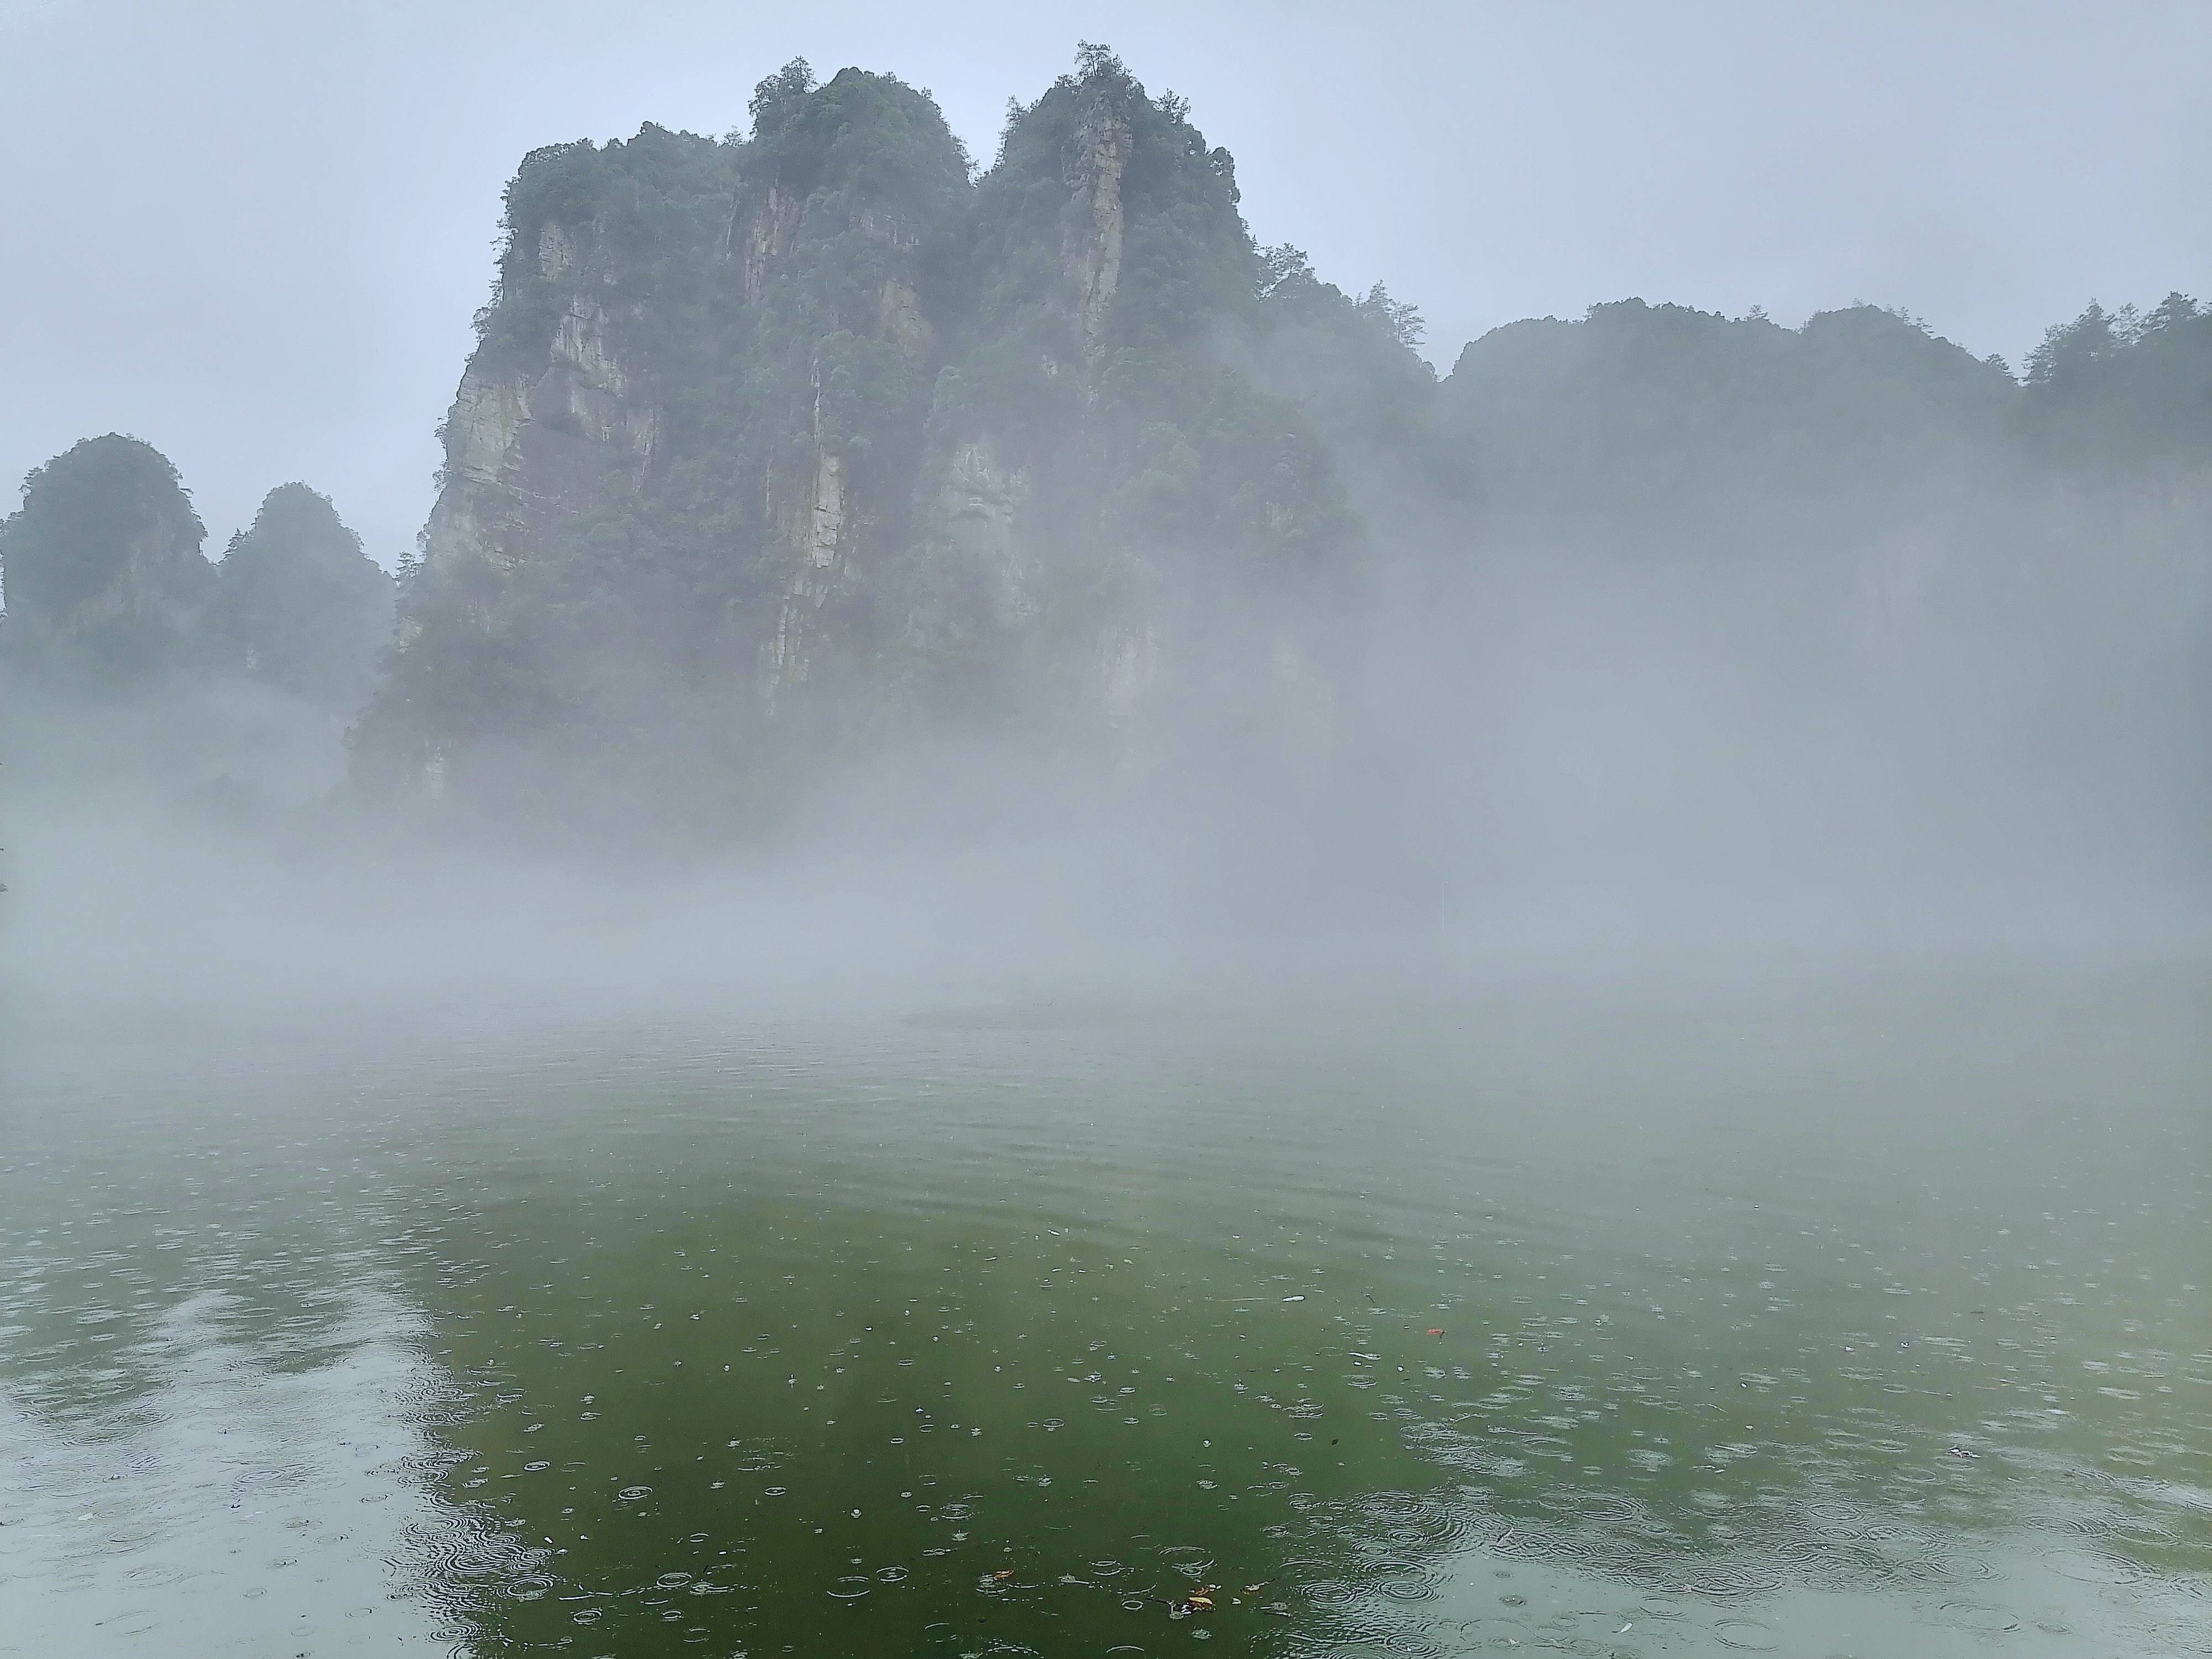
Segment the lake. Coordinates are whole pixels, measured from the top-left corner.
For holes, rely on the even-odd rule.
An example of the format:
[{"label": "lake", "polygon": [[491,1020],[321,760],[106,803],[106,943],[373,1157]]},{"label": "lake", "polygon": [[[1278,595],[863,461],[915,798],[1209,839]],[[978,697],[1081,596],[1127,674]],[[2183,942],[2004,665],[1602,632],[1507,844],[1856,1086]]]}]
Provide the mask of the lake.
[{"label": "lake", "polygon": [[1043,1655],[1457,1653],[2140,1656],[2212,1651],[2212,981],[2193,968],[1641,986],[1191,983],[1138,994],[1074,982],[625,1008],[583,1000],[112,1020],[13,1012],[0,1082],[0,1654]]}]

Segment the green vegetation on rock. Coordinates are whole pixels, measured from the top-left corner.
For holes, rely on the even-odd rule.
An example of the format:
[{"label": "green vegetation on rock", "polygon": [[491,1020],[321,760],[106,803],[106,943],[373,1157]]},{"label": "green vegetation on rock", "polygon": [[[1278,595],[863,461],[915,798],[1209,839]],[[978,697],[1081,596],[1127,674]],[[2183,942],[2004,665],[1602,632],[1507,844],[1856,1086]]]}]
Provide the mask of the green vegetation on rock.
[{"label": "green vegetation on rock", "polygon": [[86,685],[128,685],[185,666],[203,655],[199,624],[215,583],[214,571],[200,551],[206,533],[174,467],[159,452],[136,438],[111,434],[82,441],[32,472],[23,483],[21,507],[0,525],[0,569],[7,605],[6,643],[11,655]]},{"label": "green vegetation on rock", "polygon": [[234,537],[219,567],[213,621],[228,667],[347,716],[359,709],[375,684],[390,640],[393,614],[392,580],[363,552],[359,538],[341,521],[329,499],[295,482],[269,492],[249,529]]}]

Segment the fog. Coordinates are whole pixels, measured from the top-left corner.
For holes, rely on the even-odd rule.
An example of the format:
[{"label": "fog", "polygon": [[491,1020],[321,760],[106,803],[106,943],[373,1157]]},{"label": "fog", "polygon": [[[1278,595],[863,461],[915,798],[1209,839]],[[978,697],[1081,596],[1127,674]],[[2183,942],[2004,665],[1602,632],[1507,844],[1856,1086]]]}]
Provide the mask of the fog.
[{"label": "fog", "polygon": [[1593,953],[1747,950],[1757,956],[1900,957],[2184,947],[2203,939],[2203,727],[2191,692],[2203,647],[2144,592],[2124,615],[2077,613],[2067,625],[1896,629],[1876,592],[1843,596],[1844,638],[1789,639],[1802,612],[1751,610],[1713,574],[1655,575],[1583,570],[1501,578],[1469,632],[1477,662],[1471,703],[1514,711],[1487,730],[1468,735],[1462,924],[1493,939]]},{"label": "fog", "polygon": [[1118,8],[1073,42],[1065,13],[539,8],[15,8],[0,63],[0,170],[10,170],[0,568],[0,1631],[71,1655],[429,1642],[449,1652],[1054,1654],[1220,1635],[1236,1653],[1718,1650],[2194,1655],[2212,1601],[2212,319],[2201,190],[2206,20],[2029,9],[1401,9]]},{"label": "fog", "polygon": [[[2204,31],[2180,9],[2145,52],[2062,12],[1695,27],[1674,88],[1591,111],[1641,47],[1619,16],[1583,62],[1525,22],[1492,40],[1437,15],[1421,27],[1482,58],[1540,63],[1560,110],[1508,98],[1511,144],[1470,130],[1432,51],[1383,73],[1355,53],[1330,88],[1389,189],[1355,191],[1262,112],[1312,75],[1340,26],[1298,11],[1234,75],[1202,47],[1244,23],[1217,15],[1173,45],[1139,15],[1030,105],[1015,100],[995,145],[976,77],[1020,88],[1029,35],[991,27],[980,58],[842,12],[815,25],[833,45],[866,24],[885,80],[729,68],[644,79],[631,55],[699,21],[667,13],[584,69],[574,27],[532,27],[514,48],[545,77],[473,72],[385,18],[307,23],[219,11],[191,51],[293,109],[287,65],[319,64],[366,131],[315,131],[313,163],[231,115],[228,236],[293,262],[274,307],[175,222],[191,259],[96,315],[58,259],[18,262],[8,326],[38,335],[0,451],[30,477],[8,541],[6,958],[17,995],[117,1005],[391,997],[838,994],[942,979],[1045,983],[1201,974],[1663,974],[2202,949],[2208,919],[2206,313],[2170,292],[2202,277],[2201,219],[2171,193],[2202,114],[2179,92]],[[100,52],[143,81],[167,21],[31,7],[11,20],[81,89]],[[1946,72],[2014,132],[2065,67],[2071,154],[1960,130],[1920,168]],[[854,173],[807,122],[865,123],[862,94],[897,108],[902,173]],[[112,223],[64,157],[46,155],[30,234]],[[400,120],[350,46],[392,67],[424,52],[426,129]],[[324,182],[366,204],[373,258],[299,193]],[[471,356],[496,179],[524,151]],[[420,191],[424,144],[466,110],[471,144]],[[1589,180],[1625,153],[1663,216]],[[495,56],[514,15],[474,9],[454,37]],[[653,122],[625,143],[532,148],[642,114]],[[312,485],[250,517],[242,491],[296,469]],[[863,312],[836,286],[854,258],[887,261]],[[362,300],[419,248],[438,275]],[[150,173],[218,164],[201,131]],[[242,373],[179,374],[228,339]],[[428,521],[396,599],[378,577]],[[395,366],[333,371],[338,337]],[[2077,310],[2115,281],[2137,308]],[[169,86],[135,121],[204,97]],[[1869,59],[1910,60],[1869,94]]]},{"label": "fog", "polygon": [[629,811],[551,823],[494,795],[455,815],[370,799],[348,779],[342,718],[244,680],[79,702],[14,683],[7,706],[7,957],[10,1000],[67,1024],[196,1010],[235,1017],[301,1006],[859,1006],[935,996],[1160,995],[1201,983],[1341,981],[1425,992],[1525,980],[1652,981],[2197,958],[2208,934],[2207,597],[2201,543],[2112,540],[2100,526],[2088,542],[1996,540],[1963,554],[1908,542],[1815,574],[1525,540],[1413,550],[1424,603],[1375,597],[1349,644],[1334,610],[1273,616],[1273,635],[1340,641],[1321,708],[1260,708],[1248,656],[1200,645],[1134,738],[1080,726],[927,736],[819,771],[735,846],[672,843]]}]

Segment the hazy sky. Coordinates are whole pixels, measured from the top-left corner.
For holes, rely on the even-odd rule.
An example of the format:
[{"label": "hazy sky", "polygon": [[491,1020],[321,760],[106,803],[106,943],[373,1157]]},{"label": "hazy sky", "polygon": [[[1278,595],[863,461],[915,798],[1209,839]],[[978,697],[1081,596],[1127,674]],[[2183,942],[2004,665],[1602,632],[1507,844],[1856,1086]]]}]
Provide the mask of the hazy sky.
[{"label": "hazy sky", "polygon": [[1632,295],[1736,313],[1760,303],[1780,322],[1861,299],[1904,307],[1974,349],[2014,358],[2094,295],[2112,305],[2212,286],[2212,3],[1249,3],[678,0],[293,0],[289,3],[0,0],[0,478],[6,483],[81,436],[120,428],[151,441],[179,463],[210,526],[212,555],[271,485],[298,477],[327,492],[387,564],[409,545],[430,503],[434,441],[488,290],[500,191],[525,150],[563,138],[627,137],[644,120],[718,134],[741,122],[753,83],[795,55],[826,76],[852,63],[931,88],[979,162],[991,159],[1008,96],[1034,97],[1087,38],[1109,43],[1150,88],[1184,93],[1203,131],[1237,155],[1247,218],[1261,241],[1294,241],[1346,289],[1381,280],[1422,307],[1439,364],[1491,325]]}]

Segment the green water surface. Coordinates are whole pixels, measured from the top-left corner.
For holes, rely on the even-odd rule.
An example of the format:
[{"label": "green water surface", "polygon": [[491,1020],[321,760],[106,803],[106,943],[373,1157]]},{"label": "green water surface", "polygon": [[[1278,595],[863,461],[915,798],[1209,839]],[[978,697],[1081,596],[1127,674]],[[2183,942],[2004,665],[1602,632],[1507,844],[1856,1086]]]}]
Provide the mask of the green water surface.
[{"label": "green water surface", "polygon": [[989,1655],[1458,1653],[2142,1656],[2212,1652],[2212,980],[2170,972],[1652,992],[1253,989],[1133,996],[1048,988],[636,1016],[583,1007],[196,1019],[133,1028],[15,1019],[0,1075],[0,1654]]}]

